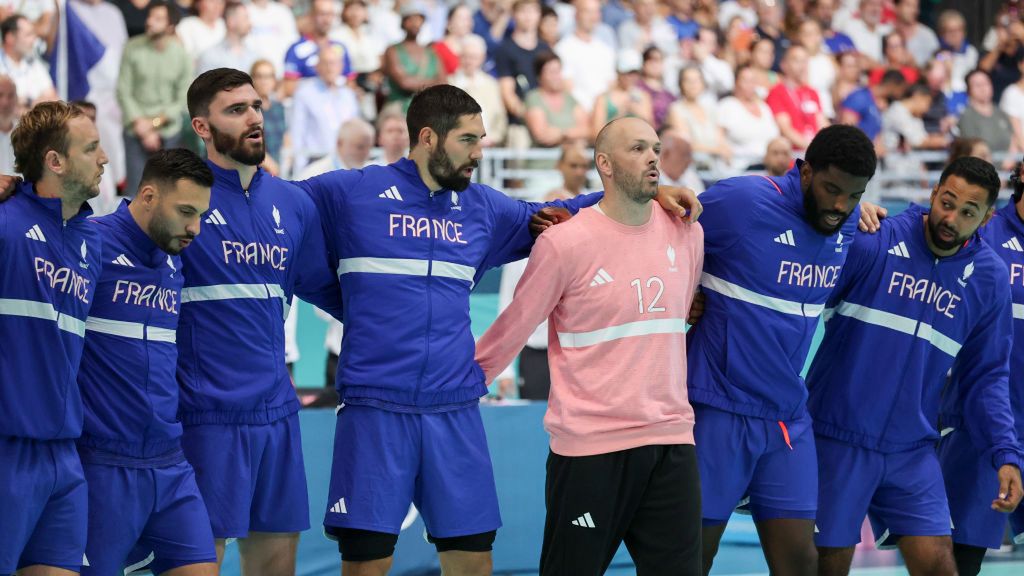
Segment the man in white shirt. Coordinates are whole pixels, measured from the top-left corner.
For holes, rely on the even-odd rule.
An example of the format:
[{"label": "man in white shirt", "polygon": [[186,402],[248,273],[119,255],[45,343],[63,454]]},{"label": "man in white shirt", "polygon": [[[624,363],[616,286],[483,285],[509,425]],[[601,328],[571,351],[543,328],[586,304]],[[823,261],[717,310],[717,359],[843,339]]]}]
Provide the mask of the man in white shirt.
[{"label": "man in white shirt", "polygon": [[576,27],[573,33],[563,38],[555,47],[555,52],[561,60],[563,67],[563,76],[572,84],[572,95],[589,115],[597,96],[608,90],[616,78],[615,63],[615,55],[611,48],[593,36],[593,32],[600,21],[600,5],[598,0],[575,0],[576,12]]},{"label": "man in white shirt", "polygon": [[197,15],[184,17],[175,27],[175,31],[194,63],[204,51],[222,41],[226,33],[226,28],[223,18],[225,7],[225,0],[196,0]]},{"label": "man in white shirt", "polygon": [[675,31],[658,12],[657,0],[631,0],[635,19],[623,21],[618,30],[619,48],[628,49],[641,53],[650,45],[654,45],[664,53],[671,53],[677,49],[678,37]]},{"label": "man in white shirt", "polygon": [[252,28],[247,7],[240,3],[230,3],[224,9],[225,37],[221,42],[207,49],[200,55],[196,71],[199,75],[203,72],[217,68],[231,68],[248,72],[258,58],[258,49],[249,34]]},{"label": "man in white shirt", "polygon": [[30,21],[24,16],[16,14],[5,19],[0,25],[0,34],[2,38],[3,50],[0,56],[0,72],[10,76],[15,83],[21,105],[27,109],[37,102],[56,99],[57,97],[52,80],[49,75],[47,66],[35,58],[34,46],[38,37]]},{"label": "man in white shirt", "polygon": [[484,146],[501,145],[504,141],[508,126],[508,118],[506,109],[502,99],[498,82],[495,78],[482,70],[486,57],[487,48],[485,40],[476,34],[471,34],[462,39],[459,70],[449,78],[449,83],[466,91],[481,105],[486,136],[484,140]]},{"label": "man in white shirt", "polygon": [[280,3],[276,0],[249,0],[248,11],[251,23],[250,36],[260,58],[270,60],[279,78],[283,76],[285,55],[289,47],[298,40],[299,36],[294,15],[290,8]]},{"label": "man in white shirt", "polygon": [[341,48],[332,46],[321,51],[316,65],[317,77],[303,80],[293,96],[293,114],[290,129],[294,157],[293,172],[299,172],[311,161],[317,160],[331,153],[338,131],[343,123],[359,114],[358,102],[354,93],[346,84],[342,75],[343,57]]},{"label": "man in white shirt", "polygon": [[927,26],[918,21],[920,0],[896,0],[896,20],[893,28],[903,36],[907,49],[914,59],[918,67],[923,67],[940,47],[936,34]]},{"label": "man in white shirt", "polygon": [[882,0],[861,0],[859,10],[859,17],[849,19],[842,30],[852,39],[858,51],[871,61],[872,66],[882,61],[883,54],[882,50],[884,37],[892,31],[892,26],[881,24],[882,8]]}]

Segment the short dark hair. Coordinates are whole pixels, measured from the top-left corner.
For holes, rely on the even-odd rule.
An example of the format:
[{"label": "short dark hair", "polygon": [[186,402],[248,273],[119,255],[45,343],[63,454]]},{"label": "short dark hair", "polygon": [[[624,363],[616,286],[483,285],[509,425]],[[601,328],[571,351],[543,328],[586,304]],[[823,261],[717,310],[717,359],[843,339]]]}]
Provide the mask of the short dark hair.
[{"label": "short dark hair", "polygon": [[818,132],[809,145],[805,154],[805,159],[814,171],[825,171],[831,166],[854,176],[871,178],[874,174],[877,166],[877,158],[873,144],[863,131],[856,127],[845,125],[831,125]]},{"label": "short dark hair", "polygon": [[949,156],[947,160],[950,164],[959,158],[964,157],[971,156],[975,146],[981,143],[986,143],[983,139],[975,137],[960,137],[953,140],[949,147]]},{"label": "short dark hair", "polygon": [[18,25],[21,20],[27,20],[27,18],[20,14],[15,14],[8,17],[1,22],[0,23],[0,42],[4,42],[9,35],[14,33],[18,30]]},{"label": "short dark hair", "polygon": [[251,76],[245,72],[230,68],[216,68],[200,74],[192,83],[187,92],[187,106],[190,118],[208,115],[210,105],[217,93],[246,85],[253,86],[253,82]]},{"label": "short dark hair", "polygon": [[457,126],[460,117],[467,115],[478,115],[482,113],[479,103],[463,90],[449,84],[440,84],[428,88],[414,95],[408,109],[406,118],[411,147],[415,147],[418,143],[419,132],[426,126],[438,134],[439,139],[443,142],[449,132]]},{"label": "short dark hair", "polygon": [[931,98],[932,94],[931,90],[926,83],[919,81],[909,85],[903,97],[906,99],[921,95],[925,95]]},{"label": "short dark hair", "polygon": [[214,177],[212,170],[196,153],[184,148],[171,148],[158,151],[148,158],[144,167],[140,182],[140,187],[146,184],[156,184],[161,190],[172,187],[180,180],[184,179],[206,188],[213,187]]},{"label": "short dark hair", "polygon": [[236,0],[232,0],[227,2],[226,2],[224,10],[222,16],[223,19],[227,19],[231,14],[238,10],[246,8],[243,2]]},{"label": "short dark hair", "polygon": [[879,84],[889,84],[902,86],[907,84],[906,78],[901,71],[894,69],[887,69],[884,73],[880,80]]},{"label": "short dark hair", "polygon": [[180,16],[178,6],[169,0],[153,0],[145,7],[145,15],[147,20],[153,10],[157,8],[163,8],[167,11],[169,23],[174,26],[179,22]]},{"label": "short dark hair", "polygon": [[24,114],[11,134],[11,143],[15,158],[15,170],[23,175],[27,182],[37,182],[43,177],[44,158],[50,149],[66,156],[70,147],[68,122],[75,118],[84,116],[82,109],[62,101],[50,101],[37,104]]},{"label": "short dark hair", "polygon": [[70,102],[70,104],[81,109],[85,112],[95,114],[97,110],[96,105],[90,101],[84,100],[77,100]]},{"label": "short dark hair", "polygon": [[964,179],[969,184],[982,187],[988,192],[987,201],[989,207],[993,206],[996,202],[1001,185],[1001,181],[995,168],[992,164],[982,159],[971,156],[964,156],[954,160],[944,169],[940,177],[939,185],[943,185],[950,176],[957,176]]},{"label": "short dark hair", "polygon": [[553,51],[546,50],[537,54],[534,60],[534,70],[535,76],[539,78],[545,66],[552,61],[557,61],[561,62],[560,58]]},{"label": "short dark hair", "polygon": [[970,81],[972,77],[979,74],[983,75],[991,81],[991,76],[988,72],[981,68],[975,68],[966,74],[964,78],[967,93],[970,94]]}]

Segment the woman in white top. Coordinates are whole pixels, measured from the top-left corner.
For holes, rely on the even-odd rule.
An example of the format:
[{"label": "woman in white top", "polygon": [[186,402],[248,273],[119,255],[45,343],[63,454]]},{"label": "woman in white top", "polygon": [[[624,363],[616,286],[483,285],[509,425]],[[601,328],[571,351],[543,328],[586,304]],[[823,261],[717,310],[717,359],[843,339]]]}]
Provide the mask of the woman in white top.
[{"label": "woman in white top", "polygon": [[797,31],[797,42],[807,50],[808,56],[808,84],[817,92],[823,113],[827,118],[832,119],[835,115],[832,97],[832,90],[837,74],[836,63],[834,57],[823,49],[824,45],[821,25],[815,19],[807,19],[802,22]]},{"label": "woman in white top", "polygon": [[348,51],[353,71],[359,74],[368,74],[380,70],[382,63],[382,56],[387,46],[382,38],[374,34],[369,24],[369,14],[366,4],[361,0],[345,2],[341,15],[341,26],[330,34],[331,39],[342,43]]},{"label": "woman in white top", "polygon": [[1024,60],[1018,61],[1018,66],[1022,74],[1022,78],[1015,83],[1007,87],[1002,94],[999,106],[1010,118],[1013,130],[1013,134],[1014,138],[1017,142],[1017,149],[1024,149]]},{"label": "woman in white top", "polygon": [[779,130],[769,107],[757,94],[756,87],[755,71],[748,66],[742,66],[737,69],[733,95],[724,98],[719,102],[717,110],[718,123],[723,129],[726,140],[734,155],[730,168],[736,171],[744,170],[751,165],[760,163],[770,141],[779,135]]},{"label": "woman in white top", "polygon": [[706,89],[704,78],[699,68],[691,65],[682,69],[679,80],[681,99],[671,105],[665,125],[690,143],[695,153],[709,154],[729,165],[732,155],[732,151],[716,118],[715,110],[705,105],[701,98]]}]

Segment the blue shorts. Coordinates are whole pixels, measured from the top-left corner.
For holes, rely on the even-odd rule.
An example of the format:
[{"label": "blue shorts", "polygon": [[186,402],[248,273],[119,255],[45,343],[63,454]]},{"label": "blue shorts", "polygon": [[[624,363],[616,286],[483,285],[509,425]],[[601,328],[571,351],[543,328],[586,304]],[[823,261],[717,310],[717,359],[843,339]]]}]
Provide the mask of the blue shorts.
[{"label": "blue shorts", "polygon": [[862,524],[866,514],[870,519],[878,548],[894,548],[900,536],[950,536],[951,520],[939,461],[932,445],[895,453],[885,453],[863,448],[818,435],[817,442],[820,484],[816,544],[823,547],[850,547],[859,543]]},{"label": "blue shorts", "polygon": [[297,533],[309,528],[309,511],[305,470],[302,452],[298,414],[292,414],[268,425],[207,424],[184,427],[182,445],[187,458],[194,468],[199,489],[206,504],[215,538],[246,538],[250,532]]},{"label": "blue shorts", "polygon": [[0,574],[13,574],[17,569],[34,565],[46,565],[78,572],[82,566],[86,545],[88,502],[86,483],[74,440],[46,441],[4,436],[0,436],[0,540]]},{"label": "blue shorts", "polygon": [[965,430],[955,430],[943,437],[939,445],[938,454],[943,473],[953,525],[953,541],[960,544],[996,549],[1001,547],[1007,519],[1010,523],[1011,533],[1016,544],[1024,544],[1024,505],[1008,515],[991,509],[991,504],[998,496],[999,486],[996,469],[992,466],[990,458],[977,449]]},{"label": "blue shorts", "polygon": [[178,464],[161,468],[140,468],[87,464],[84,469],[89,488],[89,530],[86,554],[89,564],[82,569],[82,574],[101,576],[120,573],[129,562],[129,556],[136,545],[153,552],[154,560],[150,566],[154,574],[161,574],[179,566],[207,562],[216,562],[216,553],[207,510],[199,492],[192,468],[186,461]]},{"label": "blue shorts", "polygon": [[331,480],[324,527],[352,528],[392,534],[399,534],[412,502],[418,508],[430,535],[436,539],[479,534],[496,530],[501,526],[495,483],[486,439],[478,404],[448,412],[425,414],[398,413],[361,405],[344,405],[339,411],[337,419]]},{"label": "blue shorts", "polygon": [[814,519],[817,506],[817,464],[815,447],[809,416],[784,426],[779,422],[743,416],[698,404],[694,404],[696,422],[694,432],[702,488],[703,524],[707,526],[725,524],[735,509],[750,513],[755,521],[778,519]]}]

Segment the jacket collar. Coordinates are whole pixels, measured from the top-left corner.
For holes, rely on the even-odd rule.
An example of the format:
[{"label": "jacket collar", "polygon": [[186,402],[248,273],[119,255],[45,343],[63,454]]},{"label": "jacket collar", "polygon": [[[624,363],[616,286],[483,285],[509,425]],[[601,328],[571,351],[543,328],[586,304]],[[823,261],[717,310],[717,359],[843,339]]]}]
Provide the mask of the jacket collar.
[{"label": "jacket collar", "polygon": [[[238,171],[223,168],[208,160],[207,163],[213,173],[215,178],[215,183],[214,187],[237,192],[245,192],[241,185],[240,178]],[[251,195],[257,189],[266,171],[262,167],[258,167],[248,189]]]},{"label": "jacket collar", "polygon": [[[32,201],[53,214],[58,222],[63,222],[62,200],[59,198],[45,198],[38,195],[35,190],[34,182],[22,182],[17,185],[17,193],[23,195]],[[94,213],[88,203],[83,202],[78,212],[69,222],[87,218]]]}]

